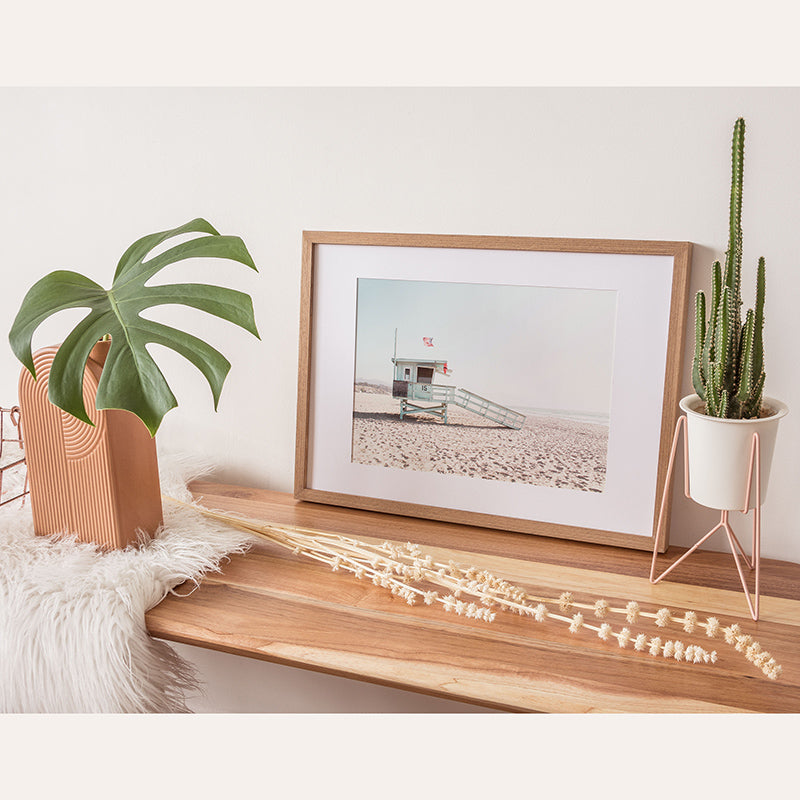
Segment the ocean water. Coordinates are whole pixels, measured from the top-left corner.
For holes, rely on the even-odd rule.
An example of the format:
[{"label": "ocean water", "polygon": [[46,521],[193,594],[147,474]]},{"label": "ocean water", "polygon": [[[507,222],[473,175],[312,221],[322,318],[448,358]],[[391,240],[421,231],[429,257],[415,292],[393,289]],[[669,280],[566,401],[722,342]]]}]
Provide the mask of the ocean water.
[{"label": "ocean water", "polygon": [[610,426],[610,415],[606,413],[589,412],[560,409],[523,407],[515,406],[514,409],[526,415],[541,416],[548,416],[582,422],[598,424]]}]

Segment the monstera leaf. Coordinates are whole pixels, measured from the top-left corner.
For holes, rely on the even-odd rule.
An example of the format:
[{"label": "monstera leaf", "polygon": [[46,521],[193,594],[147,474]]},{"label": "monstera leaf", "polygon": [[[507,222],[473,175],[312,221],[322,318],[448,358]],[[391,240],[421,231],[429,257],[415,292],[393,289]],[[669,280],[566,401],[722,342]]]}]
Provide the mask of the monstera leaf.
[{"label": "monstera leaf", "polygon": [[[57,352],[51,367],[48,396],[51,402],[69,414],[92,425],[83,402],[83,372],[90,352],[98,340],[110,334],[111,346],[101,376],[96,397],[97,409],[125,409],[137,415],[154,436],[164,416],[177,402],[164,377],[145,347],[149,343],[164,345],[184,356],[202,372],[211,387],[215,410],[231,363],[219,352],[200,339],[185,332],[141,317],[141,312],[158,305],[179,304],[197,308],[238,325],[258,337],[251,298],[240,291],[203,284],[180,284],[147,287],[145,283],[163,268],[178,261],[197,257],[228,258],[257,270],[241,238],[220,235],[206,220],[198,218],[180,227],[141,238],[129,247],[118,263],[111,288],[107,290],[85,276],[69,271],[52,272],[33,285],[26,295],[8,336],[13,352],[36,378],[30,343],[35,329],[50,315],[69,308],[89,308],[89,314],[69,333]],[[146,261],[149,252],[168,239],[186,233],[207,233],[172,247]]]}]

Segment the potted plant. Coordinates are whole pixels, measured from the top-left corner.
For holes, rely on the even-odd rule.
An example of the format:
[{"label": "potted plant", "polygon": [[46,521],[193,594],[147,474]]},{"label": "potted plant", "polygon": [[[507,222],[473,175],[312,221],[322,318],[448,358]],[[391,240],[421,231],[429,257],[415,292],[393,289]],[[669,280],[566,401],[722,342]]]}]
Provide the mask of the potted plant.
[{"label": "potted plant", "polygon": [[[741,317],[741,290],[742,237],[741,222],[745,121],[739,117],[733,130],[729,236],[724,268],[719,261],[713,263],[710,305],[707,310],[706,295],[702,290],[696,295],[695,343],[692,376],[695,393],[680,400],[680,407],[686,413],[689,469],[689,492],[693,500],[705,506],[721,510],[742,510],[762,504],[765,497],[779,420],[788,412],[785,403],[763,395],[765,381],[763,335],[765,290],[765,259],[758,259],[754,308],[747,309],[744,322]],[[747,485],[753,458],[754,432],[759,435],[761,496],[756,498],[754,479],[749,496]]]},{"label": "potted plant", "polygon": [[[201,284],[145,285],[166,266],[185,259],[206,257],[229,259],[257,269],[240,237],[220,235],[205,219],[195,219],[182,226],[143,237],[132,244],[121,257],[108,290],[77,272],[61,270],[48,274],[33,285],[24,298],[9,334],[10,347],[24,366],[20,378],[20,401],[35,531],[44,534],[67,532],[107,548],[127,546],[145,534],[152,534],[161,523],[161,504],[154,437],[165,414],[178,403],[146,346],[151,343],[167,346],[189,360],[203,373],[211,388],[215,410],[231,364],[222,354],[196,336],[140,316],[142,312],[154,306],[180,304],[200,309],[237,325],[258,337],[250,296],[225,287]],[[32,334],[50,315],[69,308],[89,308],[89,312],[69,333],[61,344],[31,353]],[[152,251],[173,237],[185,234],[202,234],[151,256]]]}]

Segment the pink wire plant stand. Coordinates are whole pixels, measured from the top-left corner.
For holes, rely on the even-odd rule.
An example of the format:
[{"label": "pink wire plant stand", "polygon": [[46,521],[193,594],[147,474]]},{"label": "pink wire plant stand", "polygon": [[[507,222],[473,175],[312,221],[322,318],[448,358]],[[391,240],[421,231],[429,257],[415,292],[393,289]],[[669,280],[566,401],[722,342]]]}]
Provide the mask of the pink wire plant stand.
[{"label": "pink wire plant stand", "polygon": [[[22,491],[11,497],[2,500],[3,480],[7,471],[25,466],[24,446],[21,421],[21,413],[18,405],[11,408],[0,407],[0,506],[21,499],[24,506],[26,496],[29,492],[28,477],[26,473]],[[3,450],[7,443],[14,443],[19,449],[20,457],[6,464],[2,463]],[[9,422],[13,430],[8,436],[8,428]]]},{"label": "pink wire plant stand", "polygon": [[[686,552],[659,575],[655,576],[658,543],[666,513],[666,506],[669,495],[675,458],[680,434],[683,428],[684,477],[684,495],[692,500],[689,488],[688,442],[686,429],[687,419],[686,415],[681,415],[677,422],[672,442],[669,463],[659,515],[650,573],[650,584],[657,584],[715,533],[721,529],[725,531],[736,566],[751,616],[756,622],[759,616],[760,579],[761,510],[761,467],[760,438],[757,432],[752,433],[749,463],[742,513],[746,514],[753,510],[752,543],[752,556],[748,558],[734,532],[729,521],[729,510],[722,510],[719,522]],[[755,572],[754,593],[754,603],[751,595],[739,556],[745,563],[748,569]],[[750,499],[754,481],[756,502],[751,508]]]}]

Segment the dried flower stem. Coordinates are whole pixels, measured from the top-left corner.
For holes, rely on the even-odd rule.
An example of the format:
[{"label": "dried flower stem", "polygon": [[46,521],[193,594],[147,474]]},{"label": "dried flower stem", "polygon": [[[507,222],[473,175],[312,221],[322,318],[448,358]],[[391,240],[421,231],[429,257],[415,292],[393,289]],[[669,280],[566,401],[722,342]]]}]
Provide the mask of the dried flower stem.
[{"label": "dried flower stem", "polygon": [[[568,591],[556,598],[535,596],[479,567],[465,567],[453,561],[439,562],[412,542],[402,545],[386,541],[379,545],[366,543],[346,536],[299,527],[271,525],[209,510],[197,504],[190,505],[200,513],[255,535],[328,566],[334,571],[348,572],[360,579],[367,579],[413,605],[419,600],[428,605],[439,604],[448,612],[490,622],[495,619],[494,608],[532,617],[539,623],[547,619],[567,623],[572,634],[585,629],[595,632],[602,641],[615,640],[621,649],[632,642],[634,650],[693,663],[716,663],[717,653],[694,645],[633,633],[626,626],[616,631],[608,621],[596,625],[586,621],[581,611],[588,611],[601,621],[609,615],[622,615],[630,625],[642,619],[652,620],[659,629],[678,624],[689,635],[702,628],[709,638],[722,637],[725,643],[732,646],[771,679],[778,679],[781,669],[775,659],[737,625],[723,627],[714,616],[701,622],[692,610],[677,616],[664,607],[654,612],[642,611],[634,600],[623,608],[612,607],[603,599],[590,603],[576,602]],[[557,606],[561,613],[549,610],[548,606]],[[189,505],[171,498],[166,498],[180,505]]]}]

